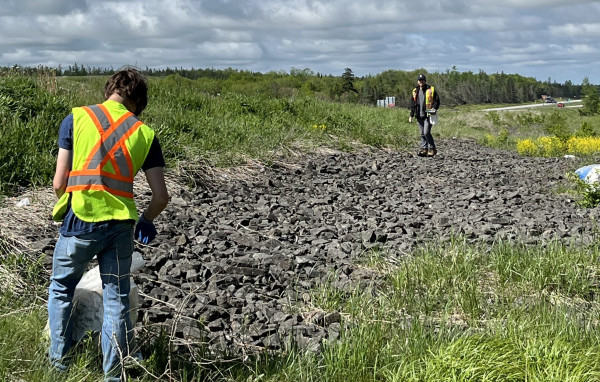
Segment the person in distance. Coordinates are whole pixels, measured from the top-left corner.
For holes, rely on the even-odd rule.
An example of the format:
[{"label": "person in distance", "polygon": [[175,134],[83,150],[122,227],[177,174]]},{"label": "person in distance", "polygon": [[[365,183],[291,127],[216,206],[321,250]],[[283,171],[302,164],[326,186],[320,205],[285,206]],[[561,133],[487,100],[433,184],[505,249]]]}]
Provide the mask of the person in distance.
[{"label": "person in distance", "polygon": [[425,75],[421,73],[418,77],[418,86],[413,89],[411,106],[410,111],[409,123],[411,123],[415,117],[419,126],[421,138],[421,148],[417,155],[432,157],[436,155],[437,151],[436,146],[431,131],[433,125],[437,120],[437,111],[440,105],[440,100],[438,92],[434,87],[427,84]]}]

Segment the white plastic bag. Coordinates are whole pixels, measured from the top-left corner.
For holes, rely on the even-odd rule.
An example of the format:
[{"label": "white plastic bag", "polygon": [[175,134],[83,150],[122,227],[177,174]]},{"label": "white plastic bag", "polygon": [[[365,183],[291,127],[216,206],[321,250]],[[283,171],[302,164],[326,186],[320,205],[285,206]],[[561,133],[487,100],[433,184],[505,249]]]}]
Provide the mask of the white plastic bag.
[{"label": "white plastic bag", "polygon": [[[102,328],[103,318],[103,309],[102,282],[100,276],[99,267],[97,266],[85,273],[80,281],[77,285],[74,293],[72,314],[73,328],[72,339],[76,342],[80,341],[88,332],[100,332]],[[138,289],[134,282],[133,278],[131,278],[131,288],[129,297],[130,301],[130,319],[133,326],[137,321],[137,311],[139,307]],[[130,273],[132,273],[144,266],[145,262],[140,253],[136,251],[132,256],[132,262]],[[49,337],[49,324],[47,322],[45,333]]]},{"label": "white plastic bag", "polygon": [[435,114],[431,114],[430,117],[430,121],[431,125],[436,125],[438,122],[438,115],[436,112]]},{"label": "white plastic bag", "polygon": [[16,202],[16,207],[22,207],[29,206],[31,204],[31,200],[29,198],[25,197],[25,198],[21,200],[17,203]]},{"label": "white plastic bag", "polygon": [[429,122],[432,124],[430,125],[434,125],[438,123],[438,111],[435,109],[426,109],[427,115],[429,118]]},{"label": "white plastic bag", "polygon": [[579,177],[580,179],[589,184],[598,183],[600,180],[600,164],[593,164],[589,165],[579,168],[575,172]]}]

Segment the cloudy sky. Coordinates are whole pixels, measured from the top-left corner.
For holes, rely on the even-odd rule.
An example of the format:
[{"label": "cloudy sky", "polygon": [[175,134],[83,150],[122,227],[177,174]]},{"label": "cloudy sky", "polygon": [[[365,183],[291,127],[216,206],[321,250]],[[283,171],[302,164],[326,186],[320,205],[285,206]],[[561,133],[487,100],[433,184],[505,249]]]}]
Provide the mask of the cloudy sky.
[{"label": "cloudy sky", "polygon": [[75,63],[93,67],[119,67],[128,63],[140,67],[235,68],[262,72],[309,68],[315,72],[339,75],[349,66],[357,76],[377,74],[389,69],[408,70],[424,68],[429,72],[443,72],[454,67],[460,71],[484,71],[489,74],[502,72],[561,82],[569,80],[579,85],[586,76],[593,84],[600,84],[600,1],[571,0],[450,0],[408,1],[328,0],[4,0],[0,9],[0,66],[17,65],[66,67]]}]

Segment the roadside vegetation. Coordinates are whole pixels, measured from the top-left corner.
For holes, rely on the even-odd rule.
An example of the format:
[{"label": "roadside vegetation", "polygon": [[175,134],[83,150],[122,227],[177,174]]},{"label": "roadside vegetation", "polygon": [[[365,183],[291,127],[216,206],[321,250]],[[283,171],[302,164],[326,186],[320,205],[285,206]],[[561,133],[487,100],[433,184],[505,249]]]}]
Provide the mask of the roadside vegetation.
[{"label": "roadside vegetation", "polygon": [[[359,144],[397,149],[415,149],[419,139],[417,126],[408,123],[408,109],[402,106],[400,95],[397,108],[375,108],[374,103],[350,102],[351,89],[335,95],[335,102],[314,91],[302,92],[302,84],[325,79],[303,71],[293,71],[290,75],[272,78],[272,92],[268,93],[263,77],[253,80],[249,74],[234,73],[221,80],[212,79],[219,87],[208,87],[206,76],[194,80],[175,74],[164,77],[150,77],[151,102],[141,118],[158,132],[169,164],[192,163],[200,159],[214,166],[237,165],[249,160],[258,160],[266,163],[289,152],[302,152],[322,145],[350,151]],[[0,75],[0,175],[0,195],[14,193],[23,188],[48,185],[53,175],[58,127],[63,117],[75,106],[101,102],[105,76],[56,77],[52,71],[42,71],[38,74],[26,75],[10,72]],[[598,116],[597,87],[583,83],[583,93],[589,101],[583,110],[567,109],[558,110],[555,105],[523,111],[483,112],[484,106],[469,104],[450,108],[445,100],[440,113],[442,121],[435,134],[444,138],[474,139],[485,145],[514,149],[520,140],[532,141],[522,155],[554,155],[565,150],[541,151],[534,141],[540,137],[557,137],[564,143],[568,137],[582,138],[595,137],[600,129],[600,120]],[[454,70],[447,73],[434,75],[448,90],[441,93],[446,100],[460,87],[460,77]],[[384,89],[393,83],[400,87],[400,76],[409,82],[403,88],[412,89],[411,72],[385,73]],[[597,144],[579,141],[573,148],[579,154],[590,156],[597,152]],[[365,84],[349,75],[350,86],[341,78],[334,78],[340,88],[362,89]],[[480,73],[475,77],[487,85],[503,83],[496,77]],[[580,86],[554,84],[557,91],[570,92],[582,91]],[[473,73],[465,76],[464,83],[471,84]],[[532,93],[527,99],[534,103],[537,96]],[[543,89],[544,83],[537,83],[536,88]],[[390,89],[391,94],[398,94],[399,90]],[[234,87],[236,78],[240,86]]]},{"label": "roadside vegetation", "polygon": [[[308,304],[315,309],[339,312],[343,318],[340,341],[324,344],[320,355],[293,350],[283,354],[263,354],[255,359],[222,361],[208,354],[200,354],[198,364],[169,353],[169,337],[155,338],[144,347],[146,362],[132,381],[174,380],[259,381],[580,381],[600,380],[600,309],[598,298],[600,252],[596,246],[585,247],[555,243],[534,249],[514,243],[497,243],[491,247],[467,244],[458,237],[448,244],[428,247],[400,260],[383,250],[367,253],[364,265],[381,273],[384,283],[379,289],[342,294],[327,284],[314,291]],[[151,77],[151,102],[141,118],[156,130],[171,168],[202,162],[214,166],[233,166],[253,159],[265,163],[324,146],[347,150],[363,145],[414,151],[419,139],[417,126],[409,124],[407,108],[380,108],[351,100],[353,91],[333,102],[309,87],[303,92],[277,85],[278,95],[252,91],[248,82],[239,82],[240,91],[224,91],[224,85],[214,79],[213,91],[207,92],[209,81],[172,74],[166,77]],[[57,77],[47,73],[36,77],[9,73],[0,78],[0,198],[33,187],[49,187],[54,170],[58,125],[73,106],[101,102],[105,76]],[[517,151],[522,155],[551,156],[576,155],[573,167],[594,162],[600,150],[597,88],[584,82],[582,91],[587,98],[583,109],[559,109],[554,105],[519,111],[481,111],[494,105],[442,106],[436,137],[474,140],[481,144]],[[92,341],[81,344],[75,363],[67,375],[56,374],[46,366],[46,340],[42,335],[47,317],[45,304],[48,273],[39,254],[21,252],[10,238],[0,237],[0,339],[4,351],[0,361],[0,380],[47,381],[101,380],[99,352]],[[438,80],[460,82],[460,74],[449,72]],[[574,180],[573,189],[588,197],[590,191]],[[355,87],[361,93],[368,82],[356,81]]]},{"label": "roadside vegetation", "polygon": [[[552,243],[542,248],[527,248],[517,244],[497,243],[491,247],[468,244],[457,238],[453,242],[440,246],[429,246],[391,265],[385,252],[371,252],[365,265],[382,272],[384,284],[376,290],[357,290],[343,294],[330,285],[323,285],[311,294],[310,308],[339,312],[343,318],[340,340],[323,345],[321,354],[293,350],[282,354],[263,354],[258,358],[223,361],[202,354],[202,362],[194,363],[189,356],[180,358],[168,352],[168,336],[145,348],[147,359],[130,381],[176,380],[181,381],[374,381],[591,381],[600,379],[600,341],[598,287],[600,280],[600,253],[597,246],[583,247]],[[66,376],[50,370],[45,361],[46,342],[41,336],[46,318],[41,281],[24,293],[4,289],[0,301],[0,337],[5,351],[0,363],[1,380],[62,381],[100,380],[101,376],[99,352],[92,342],[81,343],[74,364]],[[31,277],[17,260],[5,267],[7,272],[22,278]]]}]

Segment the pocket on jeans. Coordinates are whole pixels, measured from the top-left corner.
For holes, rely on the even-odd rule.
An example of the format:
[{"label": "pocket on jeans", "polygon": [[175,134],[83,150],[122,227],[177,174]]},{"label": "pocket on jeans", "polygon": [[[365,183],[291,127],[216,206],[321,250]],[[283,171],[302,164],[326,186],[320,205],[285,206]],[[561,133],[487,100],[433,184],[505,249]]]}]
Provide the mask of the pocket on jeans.
[{"label": "pocket on jeans", "polygon": [[87,239],[83,239],[79,237],[72,237],[71,240],[71,244],[74,250],[86,250],[92,246],[96,241],[96,240]]},{"label": "pocket on jeans", "polygon": [[67,250],[65,254],[63,254],[67,256],[64,260],[73,264],[77,264],[84,263],[88,262],[94,255],[95,249],[95,244],[97,241],[88,239],[84,239],[77,237],[69,237],[67,244]]}]

